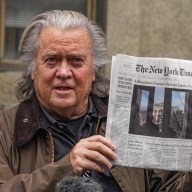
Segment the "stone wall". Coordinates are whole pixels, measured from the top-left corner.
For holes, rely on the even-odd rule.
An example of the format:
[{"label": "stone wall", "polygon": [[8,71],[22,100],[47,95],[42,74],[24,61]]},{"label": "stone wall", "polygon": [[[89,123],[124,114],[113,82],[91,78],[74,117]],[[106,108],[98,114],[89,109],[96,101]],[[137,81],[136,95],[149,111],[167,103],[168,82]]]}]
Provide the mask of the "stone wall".
[{"label": "stone wall", "polygon": [[192,13],[192,0],[168,0],[170,1],[154,0],[108,0],[107,13],[107,41],[108,51],[109,57],[118,53],[133,55],[137,56],[156,57],[167,57],[185,59],[192,59],[192,27],[191,23]]},{"label": "stone wall", "polygon": [[8,72],[0,72],[0,110],[6,108],[11,107],[11,106],[16,104],[17,102],[17,100],[15,96],[15,85],[16,81],[20,75],[22,73],[20,72],[10,71]]}]

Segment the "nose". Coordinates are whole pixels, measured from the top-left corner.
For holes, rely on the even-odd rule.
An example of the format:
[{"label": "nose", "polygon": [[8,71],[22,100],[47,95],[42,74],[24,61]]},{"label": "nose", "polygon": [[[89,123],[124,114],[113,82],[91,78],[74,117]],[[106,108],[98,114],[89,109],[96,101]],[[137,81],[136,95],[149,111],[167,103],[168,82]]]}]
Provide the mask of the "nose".
[{"label": "nose", "polygon": [[65,79],[68,78],[72,77],[72,73],[71,68],[69,64],[66,59],[63,59],[59,66],[58,66],[56,74],[56,77]]}]

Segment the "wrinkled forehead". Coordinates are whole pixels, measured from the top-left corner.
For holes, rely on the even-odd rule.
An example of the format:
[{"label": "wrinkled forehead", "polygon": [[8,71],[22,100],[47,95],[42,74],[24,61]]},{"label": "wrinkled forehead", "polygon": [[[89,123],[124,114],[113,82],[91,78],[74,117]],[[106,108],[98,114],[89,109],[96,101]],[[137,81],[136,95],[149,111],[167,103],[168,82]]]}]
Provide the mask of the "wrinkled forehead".
[{"label": "wrinkled forehead", "polygon": [[56,28],[50,27],[48,28],[43,29],[40,35],[38,46],[38,51],[43,50],[45,50],[42,52],[49,52],[51,51],[53,55],[55,51],[56,52],[63,51],[68,52],[72,52],[80,55],[83,54],[85,55],[90,54],[92,55],[92,43],[90,38],[89,35],[86,30],[82,29],[72,29],[64,31],[61,30]]},{"label": "wrinkled forehead", "polygon": [[74,28],[69,28],[63,29],[50,26],[48,27],[44,27],[41,31],[39,37],[40,40],[44,38],[44,37],[49,38],[55,38],[62,39],[66,37],[70,37],[72,39],[79,38],[83,38],[81,39],[85,40],[91,44],[92,44],[92,40],[89,31],[85,30],[87,29],[82,27]]}]

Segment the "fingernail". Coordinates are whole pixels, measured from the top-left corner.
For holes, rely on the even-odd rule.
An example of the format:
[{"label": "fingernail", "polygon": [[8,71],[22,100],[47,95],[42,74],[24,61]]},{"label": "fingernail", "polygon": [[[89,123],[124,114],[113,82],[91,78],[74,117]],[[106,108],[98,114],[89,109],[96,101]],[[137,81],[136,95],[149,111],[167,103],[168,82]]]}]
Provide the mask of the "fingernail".
[{"label": "fingernail", "polygon": [[115,153],[113,156],[114,161],[116,158],[117,160],[117,155]]},{"label": "fingernail", "polygon": [[116,150],[117,147],[114,145],[112,145],[113,150]]},{"label": "fingernail", "polygon": [[105,170],[102,166],[101,171],[102,172],[106,171]]}]

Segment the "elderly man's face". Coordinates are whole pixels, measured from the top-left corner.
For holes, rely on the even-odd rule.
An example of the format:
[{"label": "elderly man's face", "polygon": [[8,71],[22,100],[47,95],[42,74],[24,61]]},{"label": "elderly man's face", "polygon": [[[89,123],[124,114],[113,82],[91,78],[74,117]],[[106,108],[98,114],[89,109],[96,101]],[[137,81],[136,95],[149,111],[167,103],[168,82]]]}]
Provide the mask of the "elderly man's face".
[{"label": "elderly man's face", "polygon": [[70,119],[74,119],[82,115],[87,111],[88,103],[88,96],[90,92],[92,83],[95,79],[95,74],[93,69],[92,56],[92,44],[89,36],[87,32],[83,29],[72,30],[68,30],[63,32],[55,28],[48,27],[42,30],[40,37],[39,46],[36,59],[36,68],[32,75],[32,79],[34,80],[35,91],[40,102],[52,115],[63,117]]}]

